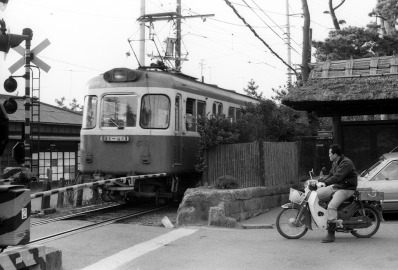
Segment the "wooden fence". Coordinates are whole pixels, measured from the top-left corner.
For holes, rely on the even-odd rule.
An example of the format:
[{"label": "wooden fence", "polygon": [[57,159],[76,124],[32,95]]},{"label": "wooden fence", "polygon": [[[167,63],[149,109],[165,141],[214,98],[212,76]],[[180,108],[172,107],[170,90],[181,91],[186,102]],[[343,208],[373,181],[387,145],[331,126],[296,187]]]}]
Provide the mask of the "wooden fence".
[{"label": "wooden fence", "polygon": [[269,186],[274,186],[298,183],[302,180],[309,178],[308,172],[314,167],[317,156],[316,153],[315,138],[304,138],[296,142],[258,142],[238,144],[222,145],[209,150],[206,155],[206,168],[203,177],[203,182],[213,185],[218,177],[225,175],[231,175],[238,179],[242,187]]}]

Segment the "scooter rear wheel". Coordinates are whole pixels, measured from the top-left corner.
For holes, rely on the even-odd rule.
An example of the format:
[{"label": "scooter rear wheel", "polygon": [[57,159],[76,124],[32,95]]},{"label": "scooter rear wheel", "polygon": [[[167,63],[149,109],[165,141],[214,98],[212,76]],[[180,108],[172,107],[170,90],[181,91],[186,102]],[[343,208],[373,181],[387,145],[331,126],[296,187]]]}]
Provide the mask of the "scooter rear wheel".
[{"label": "scooter rear wheel", "polygon": [[[357,230],[351,232],[351,234],[358,238],[368,238],[374,235],[378,230],[380,226],[380,222],[381,222],[379,214],[377,210],[370,206],[364,206],[365,216],[366,216],[372,220],[372,224],[370,227],[361,229],[355,229]],[[354,212],[353,217],[363,216],[362,209],[358,209]]]},{"label": "scooter rear wheel", "polygon": [[276,222],[276,226],[279,233],[284,237],[288,239],[298,239],[305,235],[308,230],[304,223],[300,222],[297,226],[294,222],[299,212],[299,209],[291,208],[284,208],[279,214],[277,217]]}]

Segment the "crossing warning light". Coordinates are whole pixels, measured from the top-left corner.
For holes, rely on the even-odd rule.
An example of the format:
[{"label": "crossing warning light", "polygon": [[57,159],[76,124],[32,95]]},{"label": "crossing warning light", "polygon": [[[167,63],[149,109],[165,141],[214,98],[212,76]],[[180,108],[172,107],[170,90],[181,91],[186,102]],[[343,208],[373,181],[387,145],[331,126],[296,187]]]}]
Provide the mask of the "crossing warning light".
[{"label": "crossing warning light", "polygon": [[14,92],[17,88],[18,85],[16,80],[11,76],[5,80],[4,85],[4,89],[9,93],[10,93]]},{"label": "crossing warning light", "polygon": [[12,114],[16,112],[18,107],[17,102],[12,98],[8,98],[8,99],[4,101],[3,105],[5,110],[7,114]]},{"label": "crossing warning light", "polygon": [[1,215],[0,222],[0,250],[8,246],[11,246],[28,244],[30,240],[30,221],[31,209],[30,190],[20,185],[4,185],[0,187],[0,211]]},{"label": "crossing warning light", "polygon": [[25,35],[19,35],[7,33],[6,24],[5,22],[2,18],[0,21],[0,51],[6,52],[7,54],[10,48],[14,48],[21,44],[22,42],[23,41],[29,39],[29,36]]},{"label": "crossing warning light", "polygon": [[[16,112],[18,108],[17,102],[12,98],[11,97],[6,100],[5,100],[3,104],[5,109],[8,114],[12,114]],[[11,76],[5,80],[4,84],[4,88],[7,92],[11,93],[15,91],[17,88],[17,81]]]}]

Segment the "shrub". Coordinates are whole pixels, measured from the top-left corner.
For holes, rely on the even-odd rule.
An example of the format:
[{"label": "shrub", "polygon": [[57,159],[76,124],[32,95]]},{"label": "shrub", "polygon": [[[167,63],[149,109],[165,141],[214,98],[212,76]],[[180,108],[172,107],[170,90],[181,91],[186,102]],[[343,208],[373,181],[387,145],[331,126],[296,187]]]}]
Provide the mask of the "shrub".
[{"label": "shrub", "polygon": [[229,175],[225,175],[220,177],[216,180],[215,187],[217,189],[238,189],[240,185],[239,184],[238,180],[234,177]]}]

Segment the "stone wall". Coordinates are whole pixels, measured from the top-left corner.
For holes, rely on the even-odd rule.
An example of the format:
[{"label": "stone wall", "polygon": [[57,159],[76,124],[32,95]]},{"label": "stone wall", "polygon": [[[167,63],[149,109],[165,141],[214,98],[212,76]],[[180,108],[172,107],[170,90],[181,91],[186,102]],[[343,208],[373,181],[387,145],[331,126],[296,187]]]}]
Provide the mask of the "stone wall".
[{"label": "stone wall", "polygon": [[[228,227],[238,227],[237,221],[242,221],[258,215],[272,208],[279,206],[284,203],[288,202],[289,192],[291,185],[272,187],[255,187],[239,189],[224,190],[200,188],[190,189],[187,190],[177,212],[177,226],[188,225],[210,225]],[[298,189],[297,184],[294,188]]]}]

